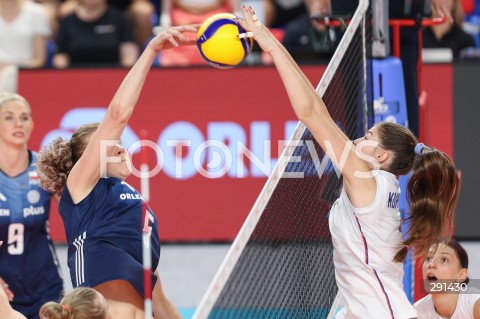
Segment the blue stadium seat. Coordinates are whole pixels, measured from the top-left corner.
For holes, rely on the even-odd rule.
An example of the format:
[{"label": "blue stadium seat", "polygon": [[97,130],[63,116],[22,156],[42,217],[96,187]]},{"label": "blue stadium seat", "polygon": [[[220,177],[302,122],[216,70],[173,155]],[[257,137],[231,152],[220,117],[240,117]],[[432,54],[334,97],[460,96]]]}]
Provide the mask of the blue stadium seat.
[{"label": "blue stadium seat", "polygon": [[394,122],[406,126],[408,126],[405,92],[402,67],[402,63],[400,59],[394,57],[390,57],[382,60],[376,59],[373,60],[374,103],[375,122],[377,123],[385,121],[390,122]]},{"label": "blue stadium seat", "polygon": [[161,0],[151,0],[151,1],[155,7],[155,13],[152,18],[152,25],[155,26],[159,24],[160,17],[161,11]]},{"label": "blue stadium seat", "polygon": [[49,39],[47,42],[47,57],[46,66],[48,67],[52,67],[53,65],[53,57],[56,52],[57,48],[57,46],[54,40],[53,39]]},{"label": "blue stadium seat", "polygon": [[476,48],[480,48],[480,5],[477,4],[474,13],[465,17],[465,22],[463,26],[464,30],[471,35],[474,39]]}]

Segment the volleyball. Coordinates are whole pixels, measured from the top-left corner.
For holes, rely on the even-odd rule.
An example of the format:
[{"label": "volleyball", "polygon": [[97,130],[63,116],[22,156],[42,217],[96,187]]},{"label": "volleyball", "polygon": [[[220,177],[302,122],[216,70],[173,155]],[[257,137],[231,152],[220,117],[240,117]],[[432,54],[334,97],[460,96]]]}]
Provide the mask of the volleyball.
[{"label": "volleyball", "polygon": [[239,34],[247,32],[237,22],[234,15],[229,13],[219,13],[207,18],[199,28],[197,36],[197,46],[202,57],[211,66],[222,69],[226,69],[231,68],[239,64],[251,51],[253,44],[253,40],[251,37],[239,38]]}]

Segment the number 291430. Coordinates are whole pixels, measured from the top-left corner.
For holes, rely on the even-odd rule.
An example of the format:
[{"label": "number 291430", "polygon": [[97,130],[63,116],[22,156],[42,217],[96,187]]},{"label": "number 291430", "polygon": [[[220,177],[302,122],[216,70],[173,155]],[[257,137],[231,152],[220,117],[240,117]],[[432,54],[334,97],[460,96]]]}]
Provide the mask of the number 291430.
[{"label": "number 291430", "polygon": [[427,293],[455,293],[466,292],[468,288],[467,284],[466,283],[462,283],[450,281],[446,282],[447,281],[442,281],[430,282],[430,281],[425,283],[425,287],[427,291]]}]

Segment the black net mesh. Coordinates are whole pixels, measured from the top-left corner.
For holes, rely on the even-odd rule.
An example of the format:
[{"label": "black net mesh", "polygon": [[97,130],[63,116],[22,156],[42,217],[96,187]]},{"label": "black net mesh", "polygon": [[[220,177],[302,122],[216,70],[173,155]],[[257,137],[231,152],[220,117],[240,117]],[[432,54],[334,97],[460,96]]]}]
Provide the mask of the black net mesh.
[{"label": "black net mesh", "polygon": [[[325,154],[307,129],[293,155],[301,157],[301,162],[288,162],[285,172],[303,173],[303,178],[281,178],[278,183],[241,255],[207,318],[326,318],[337,293],[332,256],[333,249],[328,224],[328,215],[330,208],[338,196],[341,188],[341,179],[329,161],[323,160]],[[323,96],[325,102],[333,118],[349,137],[353,139],[364,133],[369,121],[366,116],[371,93],[371,86],[366,83],[364,70],[370,73],[370,63],[364,66],[370,54],[369,45],[366,45],[367,59],[365,59],[363,21],[354,34]],[[369,28],[367,22],[366,34],[368,39]],[[318,156],[311,157],[315,151]]]}]

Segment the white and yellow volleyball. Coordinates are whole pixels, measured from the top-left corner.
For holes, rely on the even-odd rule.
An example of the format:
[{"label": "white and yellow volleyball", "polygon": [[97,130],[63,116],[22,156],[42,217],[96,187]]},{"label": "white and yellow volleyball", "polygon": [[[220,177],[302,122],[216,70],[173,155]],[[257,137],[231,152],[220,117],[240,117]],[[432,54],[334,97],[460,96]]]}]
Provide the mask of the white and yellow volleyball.
[{"label": "white and yellow volleyball", "polygon": [[229,13],[220,13],[212,16],[205,20],[198,30],[197,39],[197,45],[200,53],[204,60],[211,66],[222,69],[231,68],[237,65],[251,52],[253,41],[252,37],[239,38],[239,35],[246,32],[237,22],[234,15]]}]

